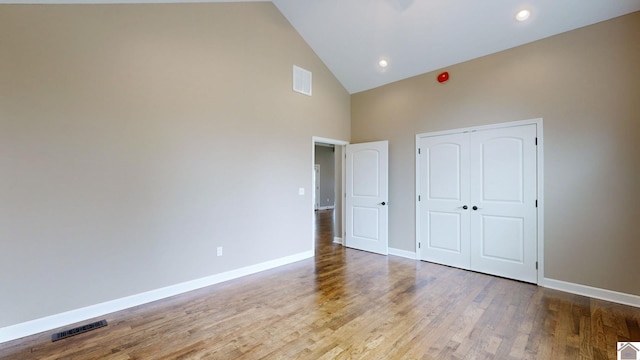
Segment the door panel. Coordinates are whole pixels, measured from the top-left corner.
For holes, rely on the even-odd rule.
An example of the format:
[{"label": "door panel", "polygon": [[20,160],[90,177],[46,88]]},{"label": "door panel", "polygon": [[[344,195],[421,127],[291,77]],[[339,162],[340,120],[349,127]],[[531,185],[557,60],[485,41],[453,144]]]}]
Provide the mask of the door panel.
[{"label": "door panel", "polygon": [[461,236],[460,230],[462,227],[461,217],[459,213],[450,213],[430,211],[428,220],[428,247],[432,249],[436,249],[459,253],[462,251]]},{"label": "door panel", "polygon": [[536,125],[531,125],[476,131],[470,136],[471,192],[470,203],[478,208],[471,211],[471,266],[473,270],[529,282],[536,282],[537,278],[536,262],[537,258],[537,212],[535,203],[537,191],[536,178]]},{"label": "door panel", "polygon": [[[492,259],[500,261],[510,261],[520,264],[524,262],[524,219],[512,217],[504,217],[479,215],[481,218],[480,242],[481,256],[488,259]],[[504,241],[505,238],[513,241]]]},{"label": "door panel", "polygon": [[479,182],[481,199],[483,201],[491,201],[523,203],[524,172],[523,155],[524,138],[501,137],[489,139],[480,146],[481,156],[478,157],[480,168],[482,175]]},{"label": "door panel", "polygon": [[419,255],[421,259],[438,263],[469,269],[470,264],[469,241],[469,210],[462,209],[464,205],[468,205],[469,192],[468,155],[468,134],[454,134],[422,138],[420,143],[421,153],[419,157],[419,168],[421,181],[419,192],[421,199],[420,203],[419,240],[421,246]]},{"label": "door panel", "polygon": [[461,166],[462,168],[461,157],[464,151],[462,144],[446,142],[432,144],[434,141],[428,142],[430,146],[426,147],[429,173],[428,182],[429,187],[427,194],[429,200],[438,200],[461,201],[462,191]]},{"label": "door panel", "polygon": [[388,141],[375,142],[349,145],[346,146],[346,197],[345,201],[346,215],[345,224],[346,234],[345,245],[357,249],[388,255]]},{"label": "door panel", "polygon": [[352,206],[352,212],[353,216],[352,220],[353,224],[353,235],[355,238],[366,239],[376,241],[379,239],[379,222],[380,214],[379,209],[370,207],[356,206]]},{"label": "door panel", "polygon": [[353,196],[377,198],[379,195],[380,151],[369,149],[364,149],[362,150],[354,151],[352,154],[353,160],[352,158],[353,172],[352,170],[353,181],[352,188],[353,192]]}]

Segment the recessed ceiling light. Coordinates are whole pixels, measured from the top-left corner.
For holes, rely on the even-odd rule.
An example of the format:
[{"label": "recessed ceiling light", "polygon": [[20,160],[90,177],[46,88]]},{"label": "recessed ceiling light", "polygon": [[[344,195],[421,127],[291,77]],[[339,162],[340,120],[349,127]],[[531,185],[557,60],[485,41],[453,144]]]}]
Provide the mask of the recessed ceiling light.
[{"label": "recessed ceiling light", "polygon": [[520,22],[527,20],[530,16],[531,14],[529,10],[525,9],[523,9],[518,12],[515,17],[517,21],[521,21]]},{"label": "recessed ceiling light", "polygon": [[381,59],[380,61],[379,59],[378,65],[383,68],[385,68],[389,65],[388,64],[387,60],[383,59]]}]

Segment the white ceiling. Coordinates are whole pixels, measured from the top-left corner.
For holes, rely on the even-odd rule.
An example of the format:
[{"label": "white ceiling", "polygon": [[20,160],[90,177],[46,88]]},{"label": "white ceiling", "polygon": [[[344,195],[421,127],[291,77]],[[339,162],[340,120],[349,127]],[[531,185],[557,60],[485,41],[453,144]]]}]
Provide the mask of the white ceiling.
[{"label": "white ceiling", "polygon": [[[640,10],[640,0],[354,0],[271,0],[328,67],[349,93],[355,93],[428,72],[588,25]],[[0,0],[0,3],[141,3],[164,2],[234,2],[266,0],[49,0]],[[531,9],[532,15],[528,21],[519,24],[514,18],[516,12],[524,8]],[[378,61],[383,57],[390,63],[386,69],[379,68]]]},{"label": "white ceiling", "polygon": [[[273,0],[273,2],[351,94],[452,65],[625,14],[640,10],[640,0],[386,0]],[[528,21],[521,23],[514,20],[515,13],[524,7],[530,9],[532,14]],[[389,66],[383,70],[377,65],[380,58],[388,59]]]}]

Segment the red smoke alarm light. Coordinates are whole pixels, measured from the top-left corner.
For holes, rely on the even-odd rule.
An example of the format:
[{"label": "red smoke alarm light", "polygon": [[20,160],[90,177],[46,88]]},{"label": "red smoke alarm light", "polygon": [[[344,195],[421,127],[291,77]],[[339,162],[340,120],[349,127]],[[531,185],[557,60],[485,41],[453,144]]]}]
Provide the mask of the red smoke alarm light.
[{"label": "red smoke alarm light", "polygon": [[448,72],[444,72],[440,74],[439,74],[437,78],[438,82],[442,83],[446,82],[449,78],[449,74]]}]

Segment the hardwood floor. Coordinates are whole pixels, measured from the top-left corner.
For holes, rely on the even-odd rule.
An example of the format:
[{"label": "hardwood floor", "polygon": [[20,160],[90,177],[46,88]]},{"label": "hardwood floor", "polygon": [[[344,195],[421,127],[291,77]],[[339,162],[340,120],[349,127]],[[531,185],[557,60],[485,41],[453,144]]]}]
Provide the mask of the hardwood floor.
[{"label": "hardwood floor", "polygon": [[640,341],[640,309],[555,291],[519,282],[393,256],[382,256],[350,249],[332,243],[331,211],[320,211],[317,216],[318,239],[315,259],[307,260],[105,316],[109,326],[52,343],[50,339],[54,331],[0,344],[0,359],[616,359],[616,341]]}]

